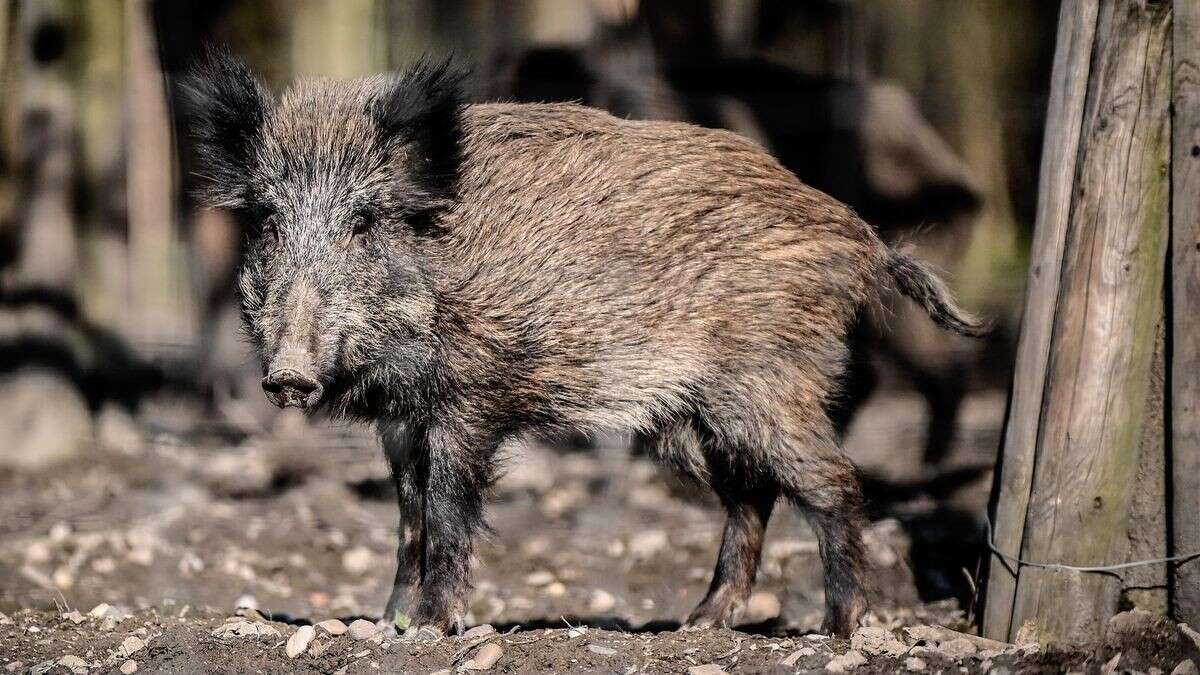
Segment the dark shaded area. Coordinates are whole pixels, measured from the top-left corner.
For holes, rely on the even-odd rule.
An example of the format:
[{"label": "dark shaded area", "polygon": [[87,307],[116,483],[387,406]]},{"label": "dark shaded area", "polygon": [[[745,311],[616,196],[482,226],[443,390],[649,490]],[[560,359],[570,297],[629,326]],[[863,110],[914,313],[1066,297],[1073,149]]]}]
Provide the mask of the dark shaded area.
[{"label": "dark shaded area", "polygon": [[25,368],[40,368],[54,372],[73,384],[83,395],[90,409],[95,412],[106,402],[114,402],[133,412],[144,398],[162,389],[168,380],[163,368],[146,362],[133,353],[119,336],[82,318],[74,299],[60,291],[36,287],[11,291],[0,289],[0,312],[41,311],[52,314],[64,329],[54,334],[22,334],[14,339],[0,340],[0,373],[8,373]]}]

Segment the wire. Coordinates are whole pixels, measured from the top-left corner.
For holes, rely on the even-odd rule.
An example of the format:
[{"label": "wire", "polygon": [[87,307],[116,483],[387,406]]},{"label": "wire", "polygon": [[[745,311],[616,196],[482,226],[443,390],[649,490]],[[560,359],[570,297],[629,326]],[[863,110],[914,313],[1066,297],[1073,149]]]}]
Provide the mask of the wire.
[{"label": "wire", "polygon": [[1011,563],[1022,566],[1061,571],[1070,571],[1084,573],[1106,573],[1136,567],[1167,563],[1200,558],[1200,552],[1194,552],[1167,557],[1127,562],[1120,564],[1100,566],[1077,566],[1058,563],[1043,563],[1027,561],[1000,551],[994,544],[992,526],[989,515],[985,512],[984,517],[987,528],[987,546],[994,554]]}]

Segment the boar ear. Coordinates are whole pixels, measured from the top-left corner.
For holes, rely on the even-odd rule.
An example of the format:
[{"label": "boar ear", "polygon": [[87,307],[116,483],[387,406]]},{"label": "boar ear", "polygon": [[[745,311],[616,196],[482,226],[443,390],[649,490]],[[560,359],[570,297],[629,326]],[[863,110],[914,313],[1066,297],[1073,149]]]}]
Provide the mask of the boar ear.
[{"label": "boar ear", "polygon": [[382,140],[387,146],[395,143],[404,146],[407,164],[402,188],[417,211],[435,210],[454,197],[457,186],[462,135],[461,123],[462,83],[467,73],[453,66],[450,59],[435,61],[423,57],[403,74],[389,78],[369,108]]},{"label": "boar ear", "polygon": [[270,96],[254,77],[246,66],[222,48],[209,47],[181,83],[191,134],[195,149],[199,182],[198,196],[210,205],[234,208],[244,206],[246,199],[247,179],[252,167],[254,148],[271,107]]}]

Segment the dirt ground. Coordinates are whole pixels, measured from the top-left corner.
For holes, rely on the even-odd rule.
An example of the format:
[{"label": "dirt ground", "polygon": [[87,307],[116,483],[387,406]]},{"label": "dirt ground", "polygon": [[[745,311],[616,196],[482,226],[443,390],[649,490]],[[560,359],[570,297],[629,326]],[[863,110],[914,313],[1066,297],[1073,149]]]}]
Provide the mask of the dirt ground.
[{"label": "dirt ground", "polygon": [[872,524],[867,536],[872,566],[873,606],[866,627],[848,641],[817,635],[823,599],[816,541],[800,517],[783,509],[771,525],[759,582],[744,623],[734,629],[679,631],[679,620],[703,597],[714,560],[724,517],[712,499],[612,441],[582,452],[532,445],[514,448],[489,513],[496,534],[481,544],[467,626],[488,626],[428,643],[386,637],[368,623],[377,620],[390,585],[397,515],[384,462],[367,430],[279,417],[267,433],[194,422],[205,414],[168,401],[144,408],[138,423],[116,416],[106,422],[102,441],[75,461],[36,471],[0,470],[0,667],[9,672],[419,672],[475,668],[503,672],[684,672],[911,671],[948,672],[1170,671],[1197,657],[1195,644],[1169,622],[1147,615],[1121,614],[1102,644],[1069,647],[989,644],[973,637],[971,603],[992,459],[1003,412],[1002,393],[971,397],[951,465],[934,475],[918,467],[923,411],[919,399],[895,395],[877,398],[856,421],[846,446],[866,474]]}]

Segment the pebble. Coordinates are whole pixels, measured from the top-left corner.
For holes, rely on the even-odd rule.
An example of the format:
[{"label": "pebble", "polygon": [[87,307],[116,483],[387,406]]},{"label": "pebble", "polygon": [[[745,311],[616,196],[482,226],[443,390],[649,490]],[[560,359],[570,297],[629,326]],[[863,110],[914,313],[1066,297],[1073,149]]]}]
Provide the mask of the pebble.
[{"label": "pebble", "polygon": [[849,671],[868,663],[867,658],[861,653],[852,649],[845,654],[834,658],[825,665],[825,670],[829,672],[839,673]]},{"label": "pebble", "polygon": [[216,637],[257,637],[261,636],[276,637],[282,637],[277,629],[265,623],[256,621],[249,621],[242,619],[236,619],[226,623],[214,630],[211,634]]},{"label": "pebble", "polygon": [[487,670],[493,667],[505,651],[497,644],[493,642],[489,642],[478,649],[471,658],[461,665],[462,670]]},{"label": "pebble", "polygon": [[342,635],[347,632],[347,627],[345,623],[338,619],[328,619],[315,625],[327,633],[334,636]]},{"label": "pebble", "polygon": [[236,609],[241,609],[245,608],[250,609],[258,609],[258,604],[256,598],[252,595],[248,594],[244,594],[237,599],[234,605]]},{"label": "pebble", "polygon": [[660,530],[648,530],[637,533],[629,539],[628,552],[635,558],[644,560],[652,558],[667,548],[669,543],[666,532]]},{"label": "pebble", "polygon": [[611,656],[617,653],[615,649],[609,647],[597,645],[588,645],[587,649],[593,653],[604,656]]},{"label": "pebble", "polygon": [[910,671],[922,671],[926,669],[927,665],[923,658],[916,657],[910,657],[905,660],[905,668]]},{"label": "pebble", "polygon": [[781,603],[777,596],[768,592],[755,592],[748,599],[743,619],[747,623],[760,623],[778,618],[782,608]]},{"label": "pebble", "polygon": [[102,618],[117,614],[116,610],[110,605],[106,603],[100,603],[89,611],[88,616],[96,618]]},{"label": "pebble", "polygon": [[71,571],[65,567],[60,567],[53,572],[52,580],[54,585],[58,588],[64,590],[72,588],[75,583],[75,578]]},{"label": "pebble", "polygon": [[83,622],[86,618],[77,610],[73,610],[70,612],[62,614],[62,617],[70,621],[74,624],[77,625]]},{"label": "pebble", "polygon": [[308,626],[302,626],[294,633],[289,638],[285,648],[285,652],[288,658],[294,659],[305,652],[315,635],[315,629],[310,625]]},{"label": "pebble", "polygon": [[73,673],[86,673],[88,669],[87,663],[80,657],[73,655],[65,655],[58,660],[57,664],[66,668]]},{"label": "pebble", "polygon": [[788,668],[794,668],[800,659],[806,657],[815,655],[816,651],[809,647],[804,647],[793,652],[780,661],[780,664]]},{"label": "pebble", "polygon": [[119,668],[120,672],[126,675],[130,675],[137,672],[139,667],[136,661],[132,660],[126,660]]},{"label": "pebble", "polygon": [[129,656],[139,651],[145,647],[145,641],[136,636],[128,636],[121,644],[121,651],[124,656]]},{"label": "pebble", "polygon": [[1188,659],[1181,662],[1171,671],[1171,675],[1195,675],[1198,673],[1198,669],[1196,665],[1192,660]]},{"label": "pebble", "polygon": [[686,671],[687,675],[725,675],[726,671],[719,665],[714,663],[708,663],[689,667]]},{"label": "pebble", "polygon": [[525,584],[530,586],[539,587],[548,585],[556,581],[555,575],[547,570],[538,570],[527,575],[524,579]]},{"label": "pebble", "polygon": [[975,656],[978,650],[974,644],[969,640],[965,638],[958,638],[938,644],[936,650],[953,659],[961,659]]},{"label": "pebble", "polygon": [[909,651],[907,646],[896,638],[891,631],[881,627],[861,627],[855,631],[851,637],[851,645],[852,649],[871,655],[882,655],[897,657]]},{"label": "pebble", "polygon": [[10,625],[14,623],[12,619],[0,611],[0,625]]},{"label": "pebble", "polygon": [[614,609],[616,604],[616,598],[610,593],[601,589],[594,589],[590,595],[588,607],[589,611],[595,613],[607,613]]},{"label": "pebble", "polygon": [[370,570],[375,564],[375,554],[369,549],[362,546],[358,546],[345,552],[342,557],[342,563],[344,568],[352,574],[357,575],[363,574]]},{"label": "pebble", "polygon": [[70,537],[72,530],[69,524],[63,521],[60,521],[51,527],[48,534],[51,541],[55,543],[63,543]]},{"label": "pebble", "polygon": [[464,632],[461,637],[464,639],[471,640],[489,635],[495,632],[495,628],[489,624],[482,624],[471,628]]},{"label": "pebble", "polygon": [[364,619],[358,619],[349,624],[348,631],[351,637],[357,640],[364,640],[372,637],[377,633],[379,629],[375,623]]},{"label": "pebble", "polygon": [[547,585],[543,589],[543,593],[551,597],[560,597],[566,594],[567,590],[565,585],[560,582],[556,581]]}]

